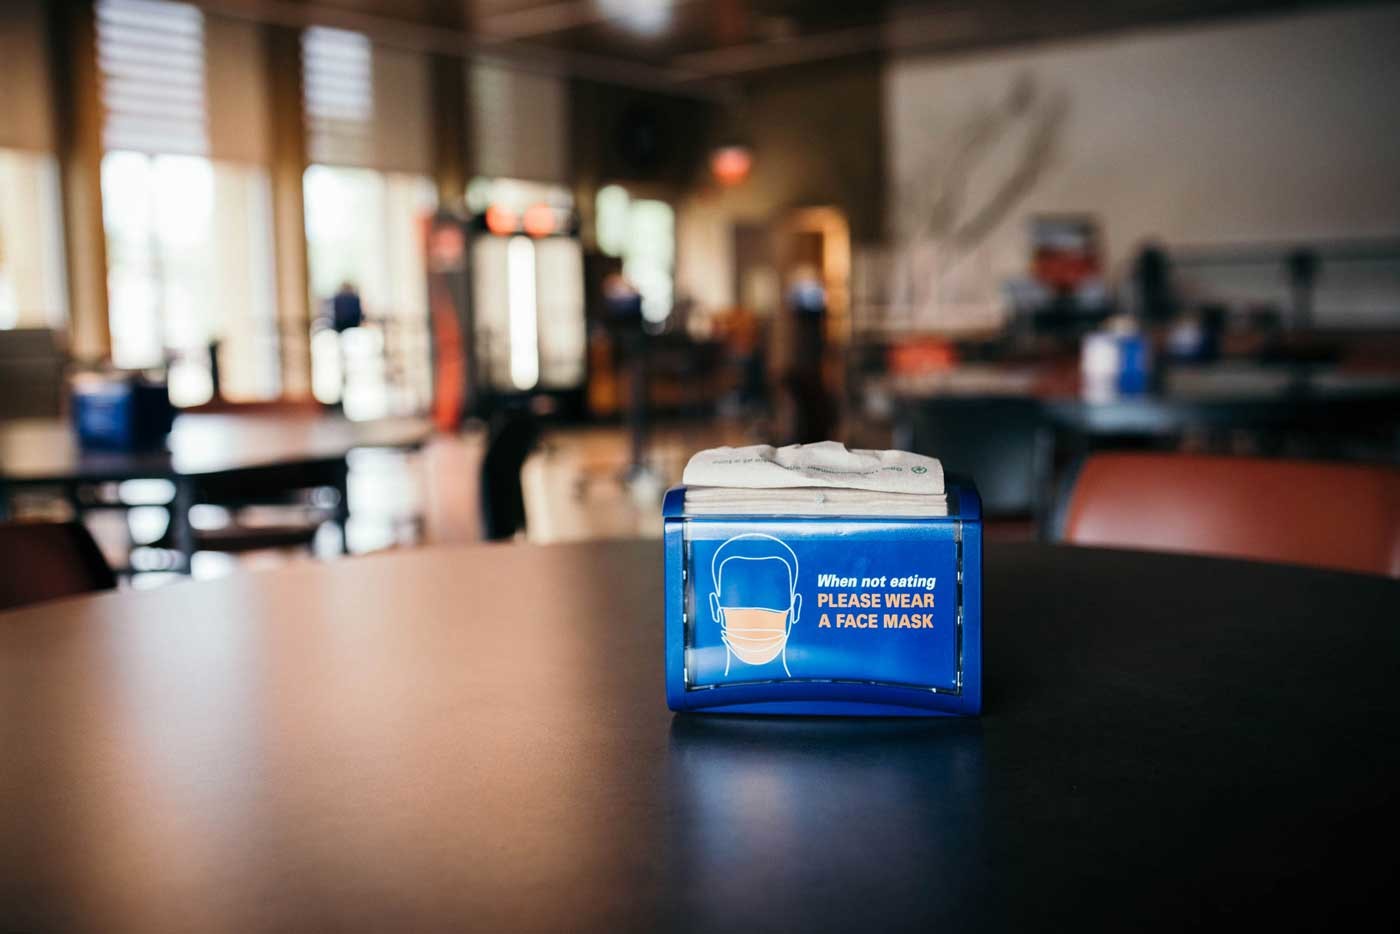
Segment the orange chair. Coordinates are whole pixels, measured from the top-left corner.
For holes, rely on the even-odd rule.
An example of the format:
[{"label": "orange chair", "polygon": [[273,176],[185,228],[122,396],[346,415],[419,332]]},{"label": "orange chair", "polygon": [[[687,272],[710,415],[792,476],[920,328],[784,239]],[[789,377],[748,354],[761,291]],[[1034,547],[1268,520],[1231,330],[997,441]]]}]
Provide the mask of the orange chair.
[{"label": "orange chair", "polygon": [[1062,538],[1073,544],[1201,553],[1297,564],[1400,577],[1400,469],[1390,467],[1247,458],[1162,454],[1107,454],[1090,457],[1081,469],[1066,511]]},{"label": "orange chair", "polygon": [[65,596],[116,588],[116,579],[88,531],[81,523],[12,522],[0,524],[0,610]]}]

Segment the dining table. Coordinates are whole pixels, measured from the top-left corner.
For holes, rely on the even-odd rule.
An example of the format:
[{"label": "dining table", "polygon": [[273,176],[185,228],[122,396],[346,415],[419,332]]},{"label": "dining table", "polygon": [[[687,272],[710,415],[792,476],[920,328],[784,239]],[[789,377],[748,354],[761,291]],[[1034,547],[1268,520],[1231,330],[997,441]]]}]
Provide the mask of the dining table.
[{"label": "dining table", "polygon": [[348,513],[348,456],[352,450],[368,448],[411,450],[422,446],[432,431],[428,420],[417,417],[395,417],[358,421],[331,414],[291,414],[185,413],[175,416],[172,429],[160,445],[146,448],[108,449],[83,445],[69,419],[33,418],[0,422],[0,520],[10,514],[15,497],[32,491],[57,494],[80,516],[94,508],[128,508],[120,497],[93,495],[104,486],[135,480],[168,480],[173,491],[164,504],[170,518],[170,541],[180,559],[178,567],[187,571],[197,543],[189,512],[211,491],[280,491],[324,486],[336,490],[336,518],[343,523]]},{"label": "dining table", "polygon": [[83,445],[69,420],[58,418],[34,418],[0,421],[0,483],[13,489],[31,485],[118,482],[130,479],[176,479],[344,457],[349,450],[359,447],[413,447],[422,444],[432,429],[425,418],[399,417],[354,421],[338,415],[203,413],[178,414],[164,443],[152,448],[108,449]]},{"label": "dining table", "polygon": [[1400,426],[1400,373],[1392,369],[1376,372],[1351,372],[1330,366],[1239,363],[1177,364],[1165,368],[1154,385],[1137,392],[1119,392],[1085,386],[1076,369],[1067,369],[1063,362],[1053,365],[968,364],[941,371],[885,379],[875,383],[877,396],[902,420],[949,401],[975,399],[1024,399],[1037,404],[1047,425],[1083,444],[1124,439],[1179,437],[1189,432],[1249,430],[1266,431],[1362,431]]},{"label": "dining table", "polygon": [[72,598],[0,614],[0,931],[594,931],[1160,929],[1223,925],[1278,931],[1396,923],[1393,847],[1400,829],[1400,582],[1378,577],[1220,558],[1039,544],[987,544],[984,557],[984,711],[976,718],[800,718],[672,714],[664,702],[662,545],[652,540],[552,545],[502,544],[408,549]]}]

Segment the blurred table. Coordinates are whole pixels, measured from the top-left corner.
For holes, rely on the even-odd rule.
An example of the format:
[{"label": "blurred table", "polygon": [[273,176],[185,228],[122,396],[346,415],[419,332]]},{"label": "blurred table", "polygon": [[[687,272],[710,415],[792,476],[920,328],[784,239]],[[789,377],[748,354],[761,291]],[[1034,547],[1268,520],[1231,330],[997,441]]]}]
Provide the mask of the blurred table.
[{"label": "blurred table", "polygon": [[1234,451],[1239,431],[1247,433],[1255,451],[1318,457],[1400,458],[1400,374],[1347,372],[1335,369],[1229,364],[1170,367],[1159,390],[1140,394],[1096,399],[1081,392],[1077,366],[1035,366],[968,365],[917,377],[891,378],[875,389],[892,413],[895,443],[943,459],[946,468],[975,477],[982,483],[989,516],[998,517],[998,502],[1018,504],[1013,513],[1035,517],[1044,535],[1051,525],[1056,496],[1082,456],[1102,448],[1168,445],[1188,436],[1207,450]]},{"label": "blurred table", "polygon": [[1193,429],[1232,428],[1289,428],[1365,426],[1400,421],[1400,373],[1355,373],[1323,368],[1228,364],[1179,365],[1169,368],[1159,390],[1099,399],[1081,392],[1076,367],[969,365],[913,377],[891,378],[879,388],[898,408],[949,399],[984,398],[1027,398],[1039,401],[1050,421],[1067,430],[1091,436],[1142,436],[1180,434]]},{"label": "blurred table", "polygon": [[1229,366],[1170,368],[1160,391],[1138,395],[1099,399],[1064,393],[1048,393],[1042,399],[1047,415],[1056,425],[1079,435],[1094,437],[1178,435],[1195,430],[1233,429],[1345,431],[1400,423],[1400,376],[1350,374],[1336,371],[1292,371],[1285,367]]},{"label": "blurred table", "polygon": [[674,717],[663,706],[661,550],[658,543],[592,543],[580,546],[425,549],[56,602],[0,616],[0,929],[114,932],[312,930],[858,930],[1175,928],[1248,918],[1253,927],[1335,927],[1394,914],[1389,848],[1400,828],[1400,696],[1392,689],[1400,650],[1400,583],[1352,575],[1224,560],[1040,546],[990,546],[986,553],[986,716],[971,720],[849,720]]},{"label": "blurred table", "polygon": [[28,419],[0,422],[0,518],[6,514],[15,491],[38,488],[58,490],[80,514],[89,504],[81,492],[92,485],[142,479],[164,479],[174,482],[176,492],[170,504],[172,537],[186,560],[192,547],[188,515],[199,481],[237,481],[278,476],[294,483],[299,475],[336,487],[344,504],[347,452],[359,447],[415,448],[424,442],[430,433],[430,423],[415,417],[356,422],[337,416],[286,415],[184,414],[177,416],[165,449],[150,451],[103,451],[82,449],[70,422],[63,419]]},{"label": "blurred table", "polygon": [[81,447],[69,421],[62,419],[24,419],[0,423],[0,481],[10,486],[72,482],[102,482],[156,478],[172,479],[344,456],[355,447],[410,447],[420,445],[429,434],[429,422],[415,417],[356,422],[335,416],[302,416],[215,414],[187,414],[177,416],[165,450],[127,452],[86,450]]}]

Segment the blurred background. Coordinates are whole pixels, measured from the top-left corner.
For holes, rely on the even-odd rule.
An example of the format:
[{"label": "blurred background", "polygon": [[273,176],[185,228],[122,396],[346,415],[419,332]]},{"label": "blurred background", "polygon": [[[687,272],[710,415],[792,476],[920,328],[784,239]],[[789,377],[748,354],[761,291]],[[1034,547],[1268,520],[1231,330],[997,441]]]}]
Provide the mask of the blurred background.
[{"label": "blurred background", "polygon": [[[1105,451],[1395,467],[1400,437],[1400,6],[1384,3],[1158,0],[1097,3],[779,0],[2,0],[0,27],[0,491],[8,517],[82,520],[120,575],[138,586],[252,566],[428,542],[660,535],[659,498],[694,450],[718,444],[837,440],[931,453],[980,483],[994,538],[1058,538],[1082,464]],[[1275,496],[1319,500],[1321,489],[1285,485]],[[1159,496],[1144,478],[1128,499]]]}]

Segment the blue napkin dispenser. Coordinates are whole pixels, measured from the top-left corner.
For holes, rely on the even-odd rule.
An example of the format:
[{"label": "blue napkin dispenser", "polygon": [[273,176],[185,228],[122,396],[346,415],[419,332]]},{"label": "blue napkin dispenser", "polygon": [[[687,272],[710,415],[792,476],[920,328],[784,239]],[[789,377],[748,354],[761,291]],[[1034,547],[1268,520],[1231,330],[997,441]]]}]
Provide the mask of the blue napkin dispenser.
[{"label": "blue napkin dispenser", "polygon": [[948,484],[949,516],[934,518],[686,515],[684,486],[669,490],[664,501],[666,691],[671,710],[712,713],[865,716],[977,715],[981,708],[981,578],[982,544],[980,501],[971,483]]},{"label": "blue napkin dispenser", "polygon": [[86,449],[125,451],[158,449],[162,446],[173,425],[174,410],[170,402],[166,385],[148,381],[138,376],[81,378],[72,387],[72,419],[81,446]]}]

